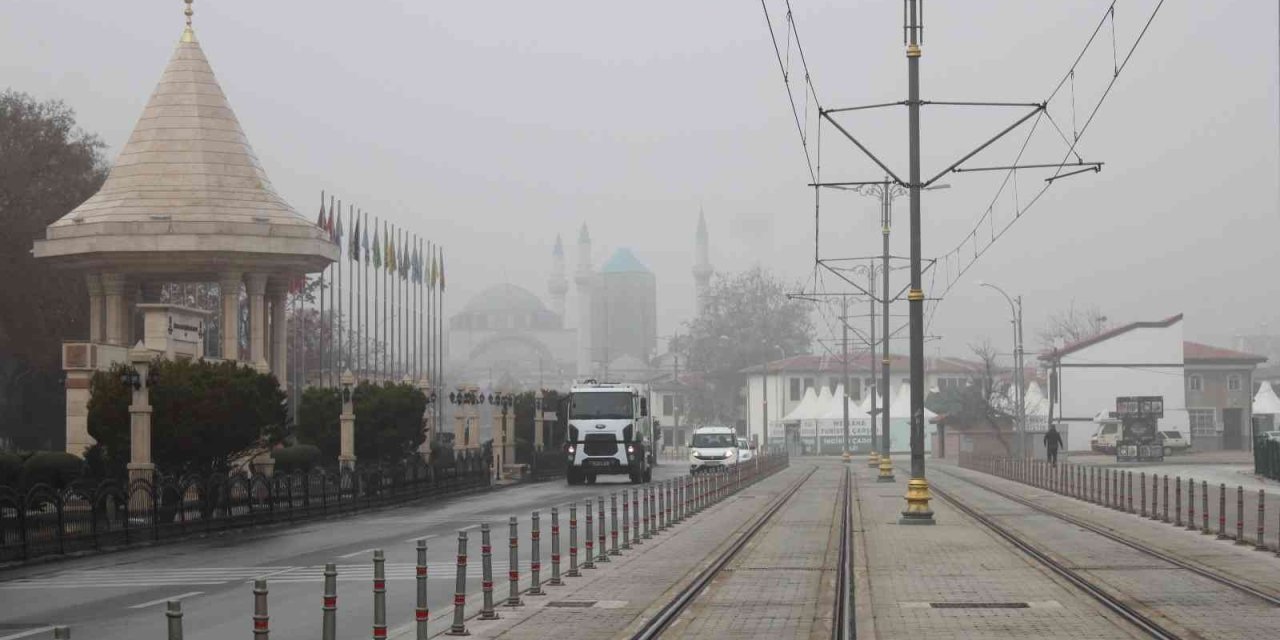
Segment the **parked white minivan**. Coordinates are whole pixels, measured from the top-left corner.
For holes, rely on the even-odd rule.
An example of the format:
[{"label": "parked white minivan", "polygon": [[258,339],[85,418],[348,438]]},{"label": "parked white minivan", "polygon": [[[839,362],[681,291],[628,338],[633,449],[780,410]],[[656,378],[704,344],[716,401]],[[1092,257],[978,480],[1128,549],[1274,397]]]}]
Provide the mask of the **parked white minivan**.
[{"label": "parked white minivan", "polygon": [[735,431],[727,427],[708,426],[696,429],[693,433],[690,445],[689,461],[691,473],[719,471],[738,463],[738,445]]}]

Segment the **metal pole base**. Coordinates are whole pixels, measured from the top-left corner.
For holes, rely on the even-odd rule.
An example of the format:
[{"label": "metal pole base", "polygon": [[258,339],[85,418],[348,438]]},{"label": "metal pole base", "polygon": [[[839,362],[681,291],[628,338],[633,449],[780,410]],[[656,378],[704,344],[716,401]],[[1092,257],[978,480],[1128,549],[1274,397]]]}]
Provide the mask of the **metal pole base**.
[{"label": "metal pole base", "polygon": [[936,523],[929,505],[931,498],[928,482],[925,478],[911,478],[908,483],[908,489],[905,497],[907,501],[907,509],[903,511],[899,520],[899,524],[908,525],[932,525]]},{"label": "metal pole base", "polygon": [[849,464],[852,459],[852,453],[846,450],[842,455],[842,462],[845,464]]},{"label": "metal pole base", "polygon": [[875,468],[879,467],[880,463],[880,455],[874,450],[870,452],[868,460],[868,466],[871,468]]},{"label": "metal pole base", "polygon": [[878,464],[879,468],[879,474],[877,478],[877,482],[882,483],[892,483],[896,481],[893,472],[893,468],[891,459],[888,455],[880,456]]}]

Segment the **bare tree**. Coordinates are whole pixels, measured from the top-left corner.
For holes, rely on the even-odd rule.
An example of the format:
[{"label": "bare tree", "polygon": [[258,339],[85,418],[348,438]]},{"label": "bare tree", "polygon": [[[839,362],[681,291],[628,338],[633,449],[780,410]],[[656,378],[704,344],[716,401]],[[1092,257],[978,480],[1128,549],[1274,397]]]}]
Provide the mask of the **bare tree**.
[{"label": "bare tree", "polygon": [[1107,318],[1096,305],[1083,306],[1077,307],[1074,300],[1067,309],[1056,312],[1050,316],[1046,327],[1039,332],[1039,338],[1044,348],[1049,349],[1060,343],[1069,344],[1089,339],[1099,335],[1106,331],[1110,326]]}]

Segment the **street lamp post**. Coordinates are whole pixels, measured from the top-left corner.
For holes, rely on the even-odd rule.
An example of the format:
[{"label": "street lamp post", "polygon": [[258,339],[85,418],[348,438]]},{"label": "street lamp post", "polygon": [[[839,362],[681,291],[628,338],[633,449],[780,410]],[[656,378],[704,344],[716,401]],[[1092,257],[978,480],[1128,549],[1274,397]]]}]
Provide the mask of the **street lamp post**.
[{"label": "street lamp post", "polygon": [[495,461],[495,467],[500,478],[504,466],[511,464],[514,458],[514,443],[508,428],[508,413],[514,403],[515,395],[509,392],[498,392],[487,395],[487,403],[500,410],[500,428],[494,430],[493,446]]},{"label": "street lamp post", "polygon": [[775,350],[785,357],[785,352],[781,346],[775,344],[766,348],[762,363],[762,397],[763,411],[762,434],[763,442],[760,444],[764,451],[768,451],[769,444],[768,429],[768,403],[767,380],[769,374],[768,365],[770,356]]},{"label": "street lamp post", "polygon": [[996,290],[1006,299],[1011,308],[1014,339],[1014,355],[1015,361],[1014,382],[1016,390],[1015,408],[1017,421],[1015,438],[1014,455],[1018,457],[1024,457],[1026,453],[1026,430],[1024,365],[1023,360],[1024,356],[1022,310],[1022,301],[1021,296],[1011,296],[998,286],[979,280],[978,285]]},{"label": "street lamp post", "polygon": [[454,447],[455,451],[465,448],[470,449],[469,437],[470,433],[467,411],[477,405],[481,403],[481,398],[476,389],[462,387],[449,394],[448,398],[450,403],[455,405],[455,420]]}]

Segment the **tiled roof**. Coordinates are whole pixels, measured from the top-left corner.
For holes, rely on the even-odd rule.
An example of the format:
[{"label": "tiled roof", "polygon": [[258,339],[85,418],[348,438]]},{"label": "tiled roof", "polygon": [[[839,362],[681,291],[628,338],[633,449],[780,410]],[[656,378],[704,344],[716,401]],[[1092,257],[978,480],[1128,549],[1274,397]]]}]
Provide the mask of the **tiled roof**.
[{"label": "tiled roof", "polygon": [[1188,341],[1184,341],[1184,362],[1199,362],[1203,363],[1222,362],[1260,363],[1268,361],[1267,357]]},{"label": "tiled roof", "polygon": [[1183,319],[1183,314],[1178,314],[1159,321],[1140,321],[1117,327],[1092,337],[1069,344],[1061,348],[1049,351],[1040,355],[1038,359],[1046,361],[1059,359],[1063,356],[1110,339],[1138,328],[1167,328]]}]

